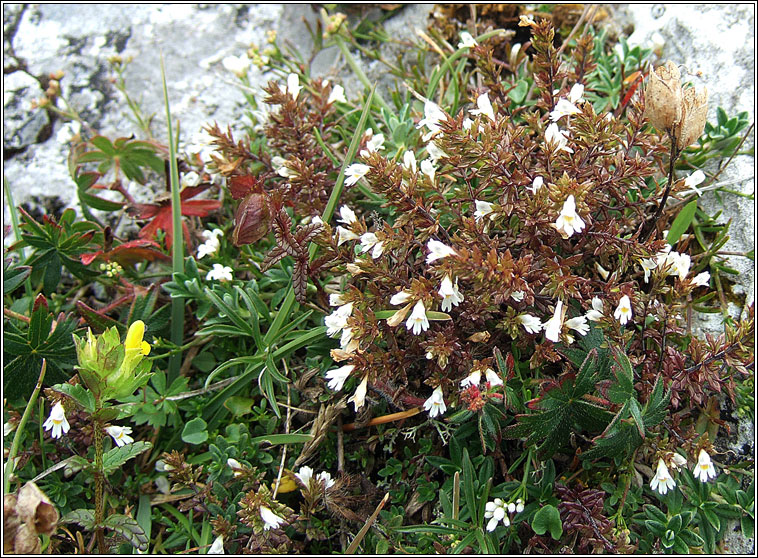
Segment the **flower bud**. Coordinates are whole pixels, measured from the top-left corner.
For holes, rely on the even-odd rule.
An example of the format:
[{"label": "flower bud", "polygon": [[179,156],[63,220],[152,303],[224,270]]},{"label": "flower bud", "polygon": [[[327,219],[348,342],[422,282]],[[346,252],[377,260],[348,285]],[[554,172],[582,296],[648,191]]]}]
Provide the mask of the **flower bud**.
[{"label": "flower bud", "polygon": [[682,92],[679,69],[673,62],[669,61],[651,72],[645,92],[645,110],[644,115],[653,127],[659,130],[672,131],[681,120],[682,114]]},{"label": "flower bud", "polygon": [[251,244],[257,241],[268,233],[270,229],[272,218],[267,197],[264,193],[251,192],[242,200],[235,213],[235,227],[233,231],[232,239],[235,246],[239,246],[247,244]]}]

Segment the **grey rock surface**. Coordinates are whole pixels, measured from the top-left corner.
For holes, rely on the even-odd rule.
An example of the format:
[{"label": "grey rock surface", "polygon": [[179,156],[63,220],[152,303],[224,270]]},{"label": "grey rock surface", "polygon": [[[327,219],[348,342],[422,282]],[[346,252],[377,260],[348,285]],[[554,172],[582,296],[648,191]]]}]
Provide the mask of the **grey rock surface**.
[{"label": "grey rock surface", "polygon": [[3,145],[5,150],[15,152],[25,149],[43,139],[43,132],[49,124],[48,114],[42,110],[32,110],[32,101],[43,96],[43,91],[36,79],[22,70],[18,70],[5,76],[3,94],[4,123],[3,128]]}]

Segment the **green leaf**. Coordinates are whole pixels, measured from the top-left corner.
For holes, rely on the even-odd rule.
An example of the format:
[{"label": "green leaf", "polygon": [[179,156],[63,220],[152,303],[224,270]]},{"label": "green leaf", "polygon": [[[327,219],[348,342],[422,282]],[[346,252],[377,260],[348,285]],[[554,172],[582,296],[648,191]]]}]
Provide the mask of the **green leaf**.
[{"label": "green leaf", "polygon": [[9,265],[4,268],[3,275],[3,294],[9,294],[22,284],[31,273],[32,268],[28,266]]},{"label": "green leaf", "polygon": [[202,418],[197,417],[186,423],[181,435],[182,440],[187,443],[195,445],[202,444],[208,439],[207,424]]},{"label": "green leaf", "polygon": [[74,385],[66,383],[64,384],[58,384],[53,386],[54,390],[67,395],[71,397],[90,414],[95,413],[95,400],[94,395],[80,384]]},{"label": "green leaf", "polygon": [[117,469],[127,461],[148,450],[153,446],[150,442],[141,441],[137,441],[120,447],[115,447],[108,451],[103,456],[103,463],[104,473],[107,474]]},{"label": "green leaf", "polygon": [[669,245],[673,246],[678,242],[682,235],[689,227],[692,222],[694,216],[697,209],[697,200],[693,200],[682,209],[674,220],[670,228],[666,239]]},{"label": "green leaf", "polygon": [[644,441],[645,437],[645,426],[640,407],[636,399],[629,399],[629,409],[632,417],[637,427],[640,436]]},{"label": "green leaf", "polygon": [[232,396],[224,402],[224,407],[228,409],[235,416],[242,416],[251,412],[252,412],[252,407],[255,402],[255,400],[251,398],[239,396]]},{"label": "green leaf", "polygon": [[532,520],[532,529],[537,535],[542,535],[549,531],[551,536],[555,540],[559,540],[563,533],[563,529],[558,509],[549,504],[544,506],[536,512]]},{"label": "green leaf", "polygon": [[529,86],[528,81],[522,79],[518,81],[515,87],[508,92],[508,96],[517,104],[522,104],[528,92]]},{"label": "green leaf", "polygon": [[70,523],[75,523],[88,530],[93,530],[95,526],[94,517],[94,510],[78,509],[70,512],[61,518],[60,522],[65,524]]},{"label": "green leaf", "polygon": [[136,549],[141,552],[146,552],[148,548],[148,540],[142,527],[138,524],[136,520],[127,516],[119,514],[112,514],[105,519],[103,523],[104,527],[113,530],[124,538]]},{"label": "green leaf", "polygon": [[685,529],[678,534],[678,535],[685,544],[689,547],[700,547],[704,546],[705,542],[700,536],[693,532],[687,529]]},{"label": "green leaf", "polygon": [[645,520],[645,525],[650,532],[657,537],[661,538],[664,537],[667,529],[665,523],[662,523],[656,520]]}]

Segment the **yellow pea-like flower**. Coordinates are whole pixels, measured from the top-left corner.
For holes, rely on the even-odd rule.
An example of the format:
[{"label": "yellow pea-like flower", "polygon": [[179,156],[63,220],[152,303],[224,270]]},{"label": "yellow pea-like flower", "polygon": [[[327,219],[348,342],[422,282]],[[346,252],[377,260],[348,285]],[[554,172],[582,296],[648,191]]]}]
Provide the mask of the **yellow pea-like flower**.
[{"label": "yellow pea-like flower", "polygon": [[149,354],[150,350],[150,345],[143,340],[145,328],[145,323],[141,320],[137,320],[130,325],[124,345],[127,350],[137,348],[141,349],[142,354],[145,355]]}]

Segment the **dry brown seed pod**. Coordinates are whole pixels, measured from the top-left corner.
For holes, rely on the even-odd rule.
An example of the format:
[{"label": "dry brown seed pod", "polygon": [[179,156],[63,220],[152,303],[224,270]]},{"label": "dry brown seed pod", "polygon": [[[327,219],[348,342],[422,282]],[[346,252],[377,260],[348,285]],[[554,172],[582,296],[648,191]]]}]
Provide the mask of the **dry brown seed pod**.
[{"label": "dry brown seed pod", "polygon": [[684,91],[683,98],[682,119],[676,131],[677,147],[681,150],[696,142],[703,133],[707,117],[707,108],[708,95],[706,87],[697,94],[694,88],[689,88]]},{"label": "dry brown seed pod", "polygon": [[652,125],[659,130],[672,131],[681,122],[683,103],[680,79],[680,73],[676,65],[668,60],[664,65],[657,68],[650,75],[645,92],[645,110],[644,115]]}]

